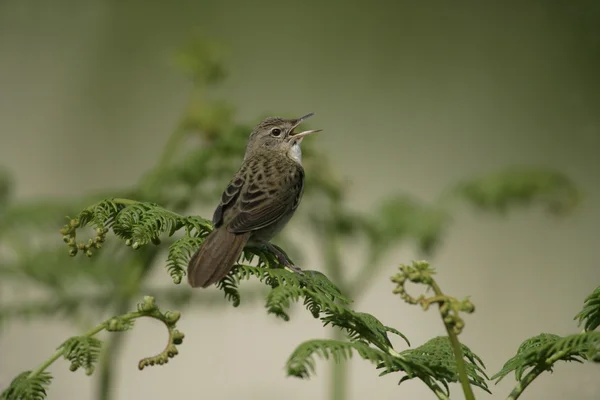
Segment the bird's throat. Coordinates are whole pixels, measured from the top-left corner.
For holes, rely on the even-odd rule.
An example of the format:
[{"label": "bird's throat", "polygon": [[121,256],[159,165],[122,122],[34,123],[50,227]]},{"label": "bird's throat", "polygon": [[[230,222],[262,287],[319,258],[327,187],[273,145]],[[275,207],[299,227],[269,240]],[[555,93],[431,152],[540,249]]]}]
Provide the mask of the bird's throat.
[{"label": "bird's throat", "polygon": [[301,165],[302,163],[302,153],[300,144],[300,140],[293,143],[288,152],[288,157],[295,161],[296,162]]}]

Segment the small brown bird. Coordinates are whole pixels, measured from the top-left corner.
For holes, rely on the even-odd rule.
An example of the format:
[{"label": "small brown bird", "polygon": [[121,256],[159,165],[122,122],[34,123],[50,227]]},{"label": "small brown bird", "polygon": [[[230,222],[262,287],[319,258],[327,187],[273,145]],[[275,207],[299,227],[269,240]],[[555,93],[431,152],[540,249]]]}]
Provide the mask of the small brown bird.
[{"label": "small brown bird", "polygon": [[198,250],[190,259],[187,270],[189,284],[193,287],[207,287],[222,280],[230,271],[246,245],[266,247],[275,253],[280,263],[297,271],[301,270],[292,265],[283,254],[269,242],[276,234],[280,232],[292,217],[302,197],[304,185],[304,171],[301,160],[302,153],[300,145],[304,137],[321,130],[310,130],[299,133],[293,131],[300,123],[314,114],[312,113],[297,119],[285,119],[278,117],[269,117],[256,126],[250,135],[242,165],[223,193],[221,200],[213,215],[214,230],[208,235]]}]

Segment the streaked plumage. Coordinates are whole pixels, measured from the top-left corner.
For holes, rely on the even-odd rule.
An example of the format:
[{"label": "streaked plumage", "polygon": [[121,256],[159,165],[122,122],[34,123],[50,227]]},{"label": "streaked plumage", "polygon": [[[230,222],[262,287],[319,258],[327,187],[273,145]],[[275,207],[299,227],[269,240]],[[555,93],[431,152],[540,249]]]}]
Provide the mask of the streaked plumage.
[{"label": "streaked plumage", "polygon": [[[256,127],[250,136],[243,162],[239,170],[223,192],[220,203],[213,214],[214,231],[209,234],[199,249],[192,257],[188,265],[188,281],[192,287],[207,287],[221,280],[229,272],[247,244],[255,246],[265,245],[278,253],[268,242],[285,227],[299,205],[304,190],[304,170],[301,164],[300,142],[304,136],[317,131],[308,131],[297,134],[293,133],[294,128],[310,115],[292,120],[275,117],[267,118]],[[282,262],[288,263],[283,257]],[[278,128],[280,133],[276,135]]]}]

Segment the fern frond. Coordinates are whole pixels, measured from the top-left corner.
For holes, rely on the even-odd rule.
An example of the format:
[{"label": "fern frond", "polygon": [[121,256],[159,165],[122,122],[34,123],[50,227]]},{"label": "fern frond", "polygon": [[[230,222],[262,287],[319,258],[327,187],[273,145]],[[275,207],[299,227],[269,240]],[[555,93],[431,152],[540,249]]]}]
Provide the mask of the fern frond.
[{"label": "fern frond", "polygon": [[[99,249],[104,241],[108,230],[112,229],[116,236],[125,240],[127,245],[137,249],[151,242],[159,244],[161,235],[166,234],[170,237],[178,230],[185,228],[188,236],[203,236],[212,230],[212,223],[199,217],[185,217],[165,209],[154,203],[139,202],[131,200],[114,198],[105,200],[88,207],[61,229],[65,241],[69,248],[69,254],[73,256],[81,249],[86,255],[91,256],[93,249]],[[87,244],[83,242],[76,243],[76,230],[88,225],[94,227],[96,231],[96,237],[89,240]]]},{"label": "fern frond", "polygon": [[[356,341],[367,341],[382,349],[393,347],[387,335],[390,328],[386,327],[376,318],[370,314],[354,311],[350,309],[345,309],[344,312],[335,312],[328,310],[325,311],[325,315],[322,319],[324,326],[331,325],[344,329],[348,334],[351,340]],[[399,336],[405,338],[401,333]]]},{"label": "fern frond", "polygon": [[[256,266],[252,266],[239,264],[230,273],[239,281],[248,279],[253,275],[260,281],[268,285],[273,289],[280,287],[287,287],[301,289],[301,291],[297,291],[298,295],[305,298],[305,305],[317,318],[322,309],[345,309],[347,308],[343,305],[350,301],[344,297],[336,286],[328,280],[326,276],[316,271],[304,270],[302,275],[283,268],[269,268]],[[290,300],[297,301],[300,297],[288,296],[274,296],[268,306],[269,309],[276,306],[274,302],[276,298],[280,298],[283,302],[276,307],[280,310],[284,310],[290,307]]]},{"label": "fern frond", "polygon": [[11,383],[2,393],[0,397],[3,400],[44,400],[48,396],[46,392],[51,381],[52,377],[49,373],[45,372],[40,373],[30,378],[31,371],[25,371],[17,376]]},{"label": "fern frond", "polygon": [[[292,303],[297,302],[303,297],[305,307],[312,313],[315,318],[320,318],[325,326],[329,325],[336,326],[346,331],[354,342],[372,343],[383,351],[393,347],[387,335],[388,331],[396,334],[408,342],[407,338],[400,332],[384,325],[376,318],[370,314],[353,311],[347,305],[350,301],[340,291],[324,274],[314,271],[305,270],[302,275],[282,268],[269,268],[245,265],[237,265],[218,286],[227,292],[229,287],[237,287],[237,282],[253,276],[271,287],[266,300],[266,307],[269,312],[287,321],[289,317],[288,311]],[[261,253],[259,257],[265,257]]]},{"label": "fern frond", "polygon": [[66,340],[58,349],[62,351],[65,359],[71,362],[70,369],[71,371],[75,371],[81,367],[84,368],[86,375],[91,375],[93,372],[101,350],[101,341],[93,337],[87,336],[75,336]]},{"label": "fern frond", "polygon": [[592,331],[596,329],[600,324],[600,287],[598,287],[586,298],[584,303],[584,307],[575,317],[578,321],[580,327],[583,323],[585,331]]},{"label": "fern frond", "polygon": [[186,268],[191,256],[199,247],[203,240],[201,237],[194,237],[184,236],[171,244],[167,258],[166,267],[174,283],[177,284],[181,283],[183,277],[186,273]]},{"label": "fern frond", "polygon": [[[414,365],[418,365],[424,371],[430,371],[423,375],[423,372],[409,373],[401,379],[399,383],[418,377],[426,382],[432,381],[436,381],[442,384],[448,391],[448,384],[454,382],[458,382],[458,372],[453,350],[448,336],[441,336],[432,339],[417,348],[403,351],[399,354],[408,362]],[[467,375],[470,383],[491,394],[486,382],[488,378],[484,370],[485,367],[481,359],[463,344],[462,347]]]},{"label": "fern frond", "polygon": [[482,177],[463,182],[455,188],[455,193],[481,209],[505,213],[511,207],[521,205],[540,204],[545,207],[548,212],[560,214],[570,211],[578,202],[581,195],[572,181],[566,176],[556,171],[540,168],[513,167]]},{"label": "fern frond", "polygon": [[277,286],[271,289],[267,296],[266,302],[267,312],[281,318],[285,321],[289,321],[289,315],[285,312],[290,307],[292,302],[297,302],[304,293],[303,289],[299,287],[290,286],[284,285],[286,286]]},{"label": "fern frond", "polygon": [[392,333],[398,336],[404,340],[410,348],[410,343],[407,337],[396,329],[388,326],[384,326],[384,329],[388,332]]},{"label": "fern frond", "polygon": [[235,275],[230,274],[226,276],[219,282],[218,281],[217,288],[223,291],[227,300],[232,302],[234,307],[239,307],[241,300],[241,296],[239,292],[238,284],[238,280],[237,280]]},{"label": "fern frond", "polygon": [[561,337],[557,335],[544,333],[528,339],[520,345],[516,355],[505,363],[502,369],[490,378],[498,383],[506,376],[514,370],[516,379],[520,381],[526,371],[532,368],[542,371],[552,371],[554,364],[558,361],[570,361],[581,362],[585,360],[600,361],[600,332],[588,332],[577,334]]},{"label": "fern frond", "polygon": [[383,365],[391,367],[396,361],[389,355],[378,349],[372,348],[368,344],[361,342],[349,342],[334,340],[310,340],[299,345],[291,355],[286,363],[287,375],[302,378],[306,378],[315,373],[315,356],[325,359],[333,358],[334,361],[338,363],[350,359],[354,350],[364,359],[368,360],[377,365]]}]

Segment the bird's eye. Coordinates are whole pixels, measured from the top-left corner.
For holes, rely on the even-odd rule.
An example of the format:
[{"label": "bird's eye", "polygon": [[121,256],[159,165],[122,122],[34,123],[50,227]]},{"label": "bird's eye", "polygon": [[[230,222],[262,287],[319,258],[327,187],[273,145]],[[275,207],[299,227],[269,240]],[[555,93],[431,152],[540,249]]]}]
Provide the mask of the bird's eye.
[{"label": "bird's eye", "polygon": [[271,134],[272,136],[277,137],[281,135],[281,130],[278,128],[274,128],[273,130],[272,128]]}]

